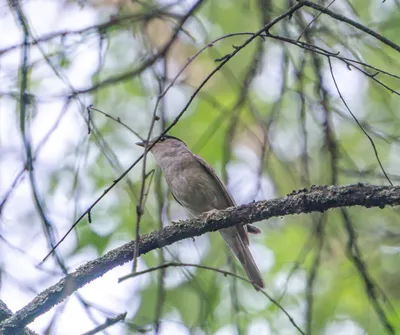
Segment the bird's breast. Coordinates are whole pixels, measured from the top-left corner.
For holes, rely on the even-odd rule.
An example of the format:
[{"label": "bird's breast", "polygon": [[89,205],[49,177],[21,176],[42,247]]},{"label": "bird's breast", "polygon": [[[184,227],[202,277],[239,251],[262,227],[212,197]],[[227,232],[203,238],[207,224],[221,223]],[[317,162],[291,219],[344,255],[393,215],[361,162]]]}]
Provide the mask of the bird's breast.
[{"label": "bird's breast", "polygon": [[220,209],[228,207],[225,196],[218,183],[194,158],[193,161],[188,162],[187,160],[183,162],[176,161],[174,164],[170,164],[169,167],[173,169],[169,171],[164,171],[168,185],[175,198],[194,215],[199,215],[204,212],[214,209]]}]

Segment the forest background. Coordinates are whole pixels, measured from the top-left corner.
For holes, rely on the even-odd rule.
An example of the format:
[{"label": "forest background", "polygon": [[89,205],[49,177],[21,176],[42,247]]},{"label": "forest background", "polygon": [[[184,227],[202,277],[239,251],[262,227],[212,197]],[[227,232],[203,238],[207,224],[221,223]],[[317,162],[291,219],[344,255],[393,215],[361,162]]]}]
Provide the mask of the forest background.
[{"label": "forest background", "polygon": [[[0,328],[6,333],[27,326],[24,333],[55,334],[103,333],[108,334],[395,334],[400,325],[400,264],[399,260],[400,230],[398,209],[400,190],[396,185],[400,179],[399,115],[400,75],[400,1],[335,0],[331,1],[206,1],[139,1],[119,0],[78,1],[12,0],[0,4],[0,322]],[[250,204],[224,217],[169,226],[170,222],[188,218],[188,214],[173,200],[151,154],[142,159],[143,149],[133,145],[141,139],[166,133],[183,139],[191,150],[209,162],[221,177],[239,205]],[[217,233],[203,233],[232,224],[238,218],[256,223],[263,233],[251,237],[251,249],[266,283],[265,293],[255,291]],[[45,262],[41,261],[76,222],[71,232]],[[135,268],[137,275],[118,283]],[[136,242],[143,243],[139,252],[133,251]],[[43,291],[59,282],[58,290]],[[145,235],[163,228],[161,234]]]}]

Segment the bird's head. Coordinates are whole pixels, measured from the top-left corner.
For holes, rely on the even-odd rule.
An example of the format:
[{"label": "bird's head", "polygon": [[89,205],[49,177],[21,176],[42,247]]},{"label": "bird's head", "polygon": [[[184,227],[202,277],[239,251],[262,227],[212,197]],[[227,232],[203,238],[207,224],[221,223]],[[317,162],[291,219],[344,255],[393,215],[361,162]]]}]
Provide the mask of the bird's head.
[{"label": "bird's head", "polygon": [[183,150],[187,151],[187,146],[183,141],[176,137],[168,135],[164,135],[161,137],[156,137],[147,142],[146,141],[138,142],[135,144],[144,148],[147,143],[147,147],[151,147],[150,151],[151,151],[153,155],[157,158],[162,155],[172,156],[176,155],[179,151]]}]

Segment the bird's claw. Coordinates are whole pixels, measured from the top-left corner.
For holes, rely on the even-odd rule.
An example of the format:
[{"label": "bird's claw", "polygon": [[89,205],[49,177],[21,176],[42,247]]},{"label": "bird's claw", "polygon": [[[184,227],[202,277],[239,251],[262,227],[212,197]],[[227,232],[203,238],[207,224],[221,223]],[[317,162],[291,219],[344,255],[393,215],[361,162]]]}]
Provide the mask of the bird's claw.
[{"label": "bird's claw", "polygon": [[208,221],[210,218],[211,217],[217,212],[219,211],[217,209],[213,209],[204,213],[203,214],[202,216],[204,217],[205,221]]}]

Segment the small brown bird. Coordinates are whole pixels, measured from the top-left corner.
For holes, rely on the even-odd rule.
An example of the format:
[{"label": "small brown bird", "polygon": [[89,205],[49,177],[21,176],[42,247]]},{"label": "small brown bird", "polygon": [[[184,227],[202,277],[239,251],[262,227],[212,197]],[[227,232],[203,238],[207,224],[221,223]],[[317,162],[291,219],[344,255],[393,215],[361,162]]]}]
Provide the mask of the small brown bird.
[{"label": "small brown bird", "polygon": [[[163,171],[170,190],[175,199],[179,204],[188,209],[190,213],[196,217],[205,212],[223,209],[236,205],[232,197],[227,190],[210,165],[201,158],[190,151],[184,142],[175,137],[169,136],[163,136],[150,150],[159,165]],[[241,263],[248,277],[254,284],[256,290],[265,286],[261,275],[248,247],[249,244],[248,233],[258,234],[260,230],[251,224],[243,225],[239,224],[236,226],[218,230],[226,243]],[[144,146],[144,142],[140,142],[136,145]],[[149,146],[156,140],[154,139],[147,144]]]}]

